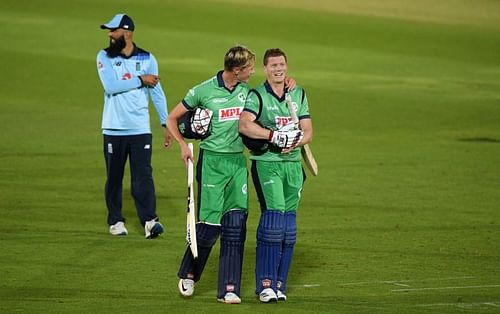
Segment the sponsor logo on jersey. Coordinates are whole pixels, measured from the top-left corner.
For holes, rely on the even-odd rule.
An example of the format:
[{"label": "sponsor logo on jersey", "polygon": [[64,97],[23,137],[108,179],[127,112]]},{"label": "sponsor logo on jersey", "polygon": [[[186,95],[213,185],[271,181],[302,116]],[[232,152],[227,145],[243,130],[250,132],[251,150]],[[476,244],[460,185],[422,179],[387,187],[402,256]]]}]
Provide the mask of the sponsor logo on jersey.
[{"label": "sponsor logo on jersey", "polygon": [[242,111],[242,107],[233,107],[231,108],[219,109],[219,122],[234,120],[238,120]]},{"label": "sponsor logo on jersey", "polygon": [[247,193],[247,184],[244,184],[242,188],[242,193],[246,195]]},{"label": "sponsor logo on jersey", "polygon": [[272,106],[266,107],[267,110],[272,111],[278,111],[279,109],[278,107],[274,105],[275,106]]},{"label": "sponsor logo on jersey", "polygon": [[289,124],[289,123],[293,120],[289,117],[276,116],[275,119],[276,127],[279,129]]},{"label": "sponsor logo on jersey", "polygon": [[127,72],[128,73],[126,73],[122,76],[122,80],[130,80],[132,78],[131,74]]},{"label": "sponsor logo on jersey", "polygon": [[136,71],[140,71],[141,69],[141,63],[140,62],[136,62]]},{"label": "sponsor logo on jersey", "polygon": [[223,103],[228,102],[228,99],[226,98],[216,98],[212,100],[214,103]]},{"label": "sponsor logo on jersey", "polygon": [[115,63],[115,66],[121,66],[122,62],[120,61],[119,61]]},{"label": "sponsor logo on jersey", "polygon": [[98,69],[100,69],[104,68],[104,64],[100,61],[98,63]]}]

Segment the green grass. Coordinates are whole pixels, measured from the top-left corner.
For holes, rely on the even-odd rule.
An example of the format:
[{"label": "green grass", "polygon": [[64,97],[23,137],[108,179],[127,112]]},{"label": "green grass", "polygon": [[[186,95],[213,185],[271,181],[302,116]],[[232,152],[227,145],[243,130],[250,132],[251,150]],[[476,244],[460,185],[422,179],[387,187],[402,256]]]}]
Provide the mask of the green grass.
[{"label": "green grass", "polygon": [[[355,313],[500,313],[500,77],[499,2],[490,0],[462,1],[426,1],[419,7],[389,0],[351,3],[339,1],[257,1],[243,5],[231,0],[207,1],[19,1],[0,1],[1,74],[0,83],[0,300],[0,313],[15,313],[264,312],[291,313],[316,312]],[[259,209],[252,186],[241,306],[225,306],[215,302],[218,245],[214,251],[192,300],[183,300],[178,294],[176,273],[184,248],[185,173],[177,147],[163,151],[159,127],[154,127],[155,151],[153,161],[159,214],[168,231],[159,240],[145,241],[127,186],[124,192],[124,213],[128,219],[129,237],[115,238],[108,236],[103,196],[104,170],[100,129],[102,93],[95,66],[96,52],[107,44],[106,33],[97,27],[121,10],[129,13],[136,22],[135,42],[156,55],[170,108],[180,101],[190,87],[214,74],[221,67],[223,53],[236,42],[252,47],[260,60],[266,48],[281,47],[288,53],[290,73],[308,93],[315,131],[312,147],[320,167],[320,176],[307,179],[300,210],[298,241],[289,280],[289,302],[262,306],[254,296],[255,233]],[[251,84],[259,84],[264,78],[259,66]],[[152,108],[152,123],[158,122]]]}]

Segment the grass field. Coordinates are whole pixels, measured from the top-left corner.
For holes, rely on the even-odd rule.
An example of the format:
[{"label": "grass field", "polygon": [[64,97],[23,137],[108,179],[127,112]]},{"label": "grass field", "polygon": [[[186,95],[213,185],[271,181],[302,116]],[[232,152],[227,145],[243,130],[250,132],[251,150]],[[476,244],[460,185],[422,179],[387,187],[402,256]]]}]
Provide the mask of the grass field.
[{"label": "grass field", "polygon": [[[500,0],[394,1],[280,0],[272,1],[186,1],[6,0],[0,1],[0,70],[0,313],[192,313],[263,312],[290,313],[321,312],[348,313],[500,313]],[[190,87],[214,74],[221,67],[223,53],[236,42],[251,47],[261,60],[265,48],[280,47],[289,55],[290,74],[307,90],[316,135],[311,146],[319,163],[320,176],[308,178],[299,212],[299,235],[289,281],[288,302],[270,305],[260,304],[254,295],[255,234],[259,209],[252,186],[241,306],[227,306],[215,302],[218,245],[215,249],[193,299],[185,300],[178,295],[176,271],[185,247],[185,171],[177,147],[164,151],[156,116],[152,109],[155,149],[153,160],[159,214],[167,230],[161,239],[146,241],[126,186],[124,208],[130,236],[113,238],[107,232],[103,187],[105,175],[101,146],[102,91],[95,67],[96,52],[107,45],[106,33],[97,27],[122,10],[132,16],[136,23],[135,42],[156,55],[170,108],[180,101]],[[250,83],[258,85],[264,78],[259,66]]]}]

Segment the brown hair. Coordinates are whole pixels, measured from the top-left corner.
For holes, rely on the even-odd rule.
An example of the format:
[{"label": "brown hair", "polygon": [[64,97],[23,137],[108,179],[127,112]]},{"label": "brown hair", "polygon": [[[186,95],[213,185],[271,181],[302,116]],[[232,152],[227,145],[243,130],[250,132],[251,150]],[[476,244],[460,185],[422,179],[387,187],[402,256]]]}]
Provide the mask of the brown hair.
[{"label": "brown hair", "polygon": [[269,57],[276,57],[283,56],[286,62],[287,62],[287,58],[285,52],[278,48],[273,48],[266,50],[266,51],[264,55],[263,62],[264,66],[267,65]]}]

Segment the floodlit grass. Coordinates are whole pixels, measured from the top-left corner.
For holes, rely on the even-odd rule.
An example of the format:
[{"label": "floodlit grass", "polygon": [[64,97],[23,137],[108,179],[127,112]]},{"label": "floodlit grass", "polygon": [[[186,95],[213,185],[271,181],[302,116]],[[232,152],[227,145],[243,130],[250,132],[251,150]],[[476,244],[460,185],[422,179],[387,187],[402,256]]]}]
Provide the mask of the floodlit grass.
[{"label": "floodlit grass", "polygon": [[[266,312],[289,313],[318,312],[353,313],[498,313],[500,306],[500,60],[499,1],[425,1],[421,2],[393,1],[254,1],[243,5],[231,0],[203,1],[5,1],[0,1],[1,75],[0,100],[0,313],[163,313]],[[129,237],[113,238],[107,232],[103,187],[105,178],[100,129],[102,94],[95,63],[96,52],[107,44],[106,33],[98,27],[117,12],[128,12],[136,22],[135,42],[156,55],[170,108],[180,101],[189,88],[217,72],[227,49],[236,43],[247,45],[257,53],[259,63],[266,48],[280,47],[288,53],[290,73],[308,93],[315,132],[312,148],[320,168],[320,176],[307,178],[298,218],[299,235],[289,281],[288,302],[271,305],[260,305],[254,294],[255,234],[260,209],[252,186],[241,305],[227,306],[215,302],[218,245],[214,250],[193,298],[187,301],[178,296],[176,272],[185,247],[184,232],[186,199],[185,172],[177,145],[166,151],[162,148],[161,131],[152,108],[155,149],[153,163],[158,202],[158,212],[167,230],[158,240],[146,241],[126,186],[123,210],[128,220]],[[256,85],[264,80],[260,67],[250,83]]]}]

